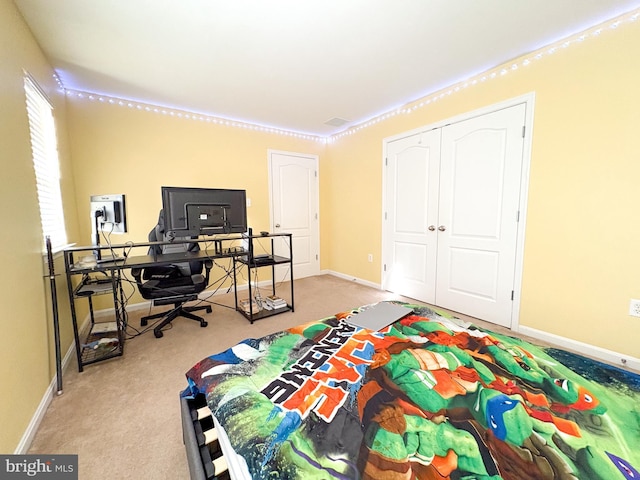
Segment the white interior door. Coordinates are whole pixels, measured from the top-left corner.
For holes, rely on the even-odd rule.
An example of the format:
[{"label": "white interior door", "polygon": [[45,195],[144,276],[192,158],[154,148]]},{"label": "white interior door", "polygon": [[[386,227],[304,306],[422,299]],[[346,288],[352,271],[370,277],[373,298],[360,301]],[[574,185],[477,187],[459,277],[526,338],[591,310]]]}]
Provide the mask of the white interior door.
[{"label": "white interior door", "polygon": [[384,243],[387,247],[383,261],[386,269],[383,288],[413,298],[420,299],[428,303],[435,303],[437,234],[434,226],[437,221],[438,209],[438,188],[440,153],[440,133],[437,129],[426,132],[416,133],[389,143],[385,155],[385,193],[386,203],[384,225]]},{"label": "white interior door", "polygon": [[[294,278],[300,278],[319,274],[319,224],[318,157],[314,155],[309,155],[287,152],[273,151],[268,152],[269,160],[271,211],[271,231],[275,233],[291,233],[293,237],[293,260]],[[276,254],[288,256],[289,246],[281,242],[275,242],[274,249]]]},{"label": "white interior door", "polygon": [[511,326],[512,299],[514,284],[523,148],[523,127],[525,123],[525,104],[515,106],[450,125],[442,130],[439,209],[438,218],[437,289],[436,300],[438,305],[505,326]]}]

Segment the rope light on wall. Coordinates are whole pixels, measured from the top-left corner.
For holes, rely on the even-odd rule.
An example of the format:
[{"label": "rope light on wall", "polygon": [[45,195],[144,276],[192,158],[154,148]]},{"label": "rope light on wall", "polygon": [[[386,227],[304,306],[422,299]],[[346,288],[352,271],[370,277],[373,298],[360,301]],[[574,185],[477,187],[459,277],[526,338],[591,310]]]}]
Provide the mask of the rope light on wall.
[{"label": "rope light on wall", "polygon": [[510,64],[504,64],[448,87],[409,102],[403,106],[391,111],[376,116],[344,131],[327,137],[301,133],[245,122],[149,104],[83,91],[65,89],[58,75],[54,74],[55,80],[68,97],[109,104],[127,108],[189,120],[254,131],[325,143],[332,142],[344,137],[352,135],[362,130],[394,117],[410,114],[459,92],[475,86],[504,76],[530,66],[535,62],[574,45],[580,44],[589,39],[596,38],[607,31],[615,30],[624,25],[636,22],[640,17],[640,8],[628,13],[542,48],[524,56],[516,62]]},{"label": "rope light on wall", "polygon": [[113,105],[182,119],[196,121],[218,125],[255,131],[264,133],[275,134],[300,139],[327,143],[327,138],[316,135],[304,134],[296,132],[234,120],[176,109],[133,101],[110,96],[75,90],[65,89],[65,93],[68,97]]},{"label": "rope light on wall", "polygon": [[562,50],[581,43],[590,38],[599,37],[603,32],[617,29],[622,25],[636,22],[640,17],[640,8],[633,11],[575,35],[571,36],[526,55],[517,62],[510,65],[502,65],[434,93],[408,103],[404,106],[372,118],[365,122],[330,137],[328,141],[334,141],[347,136],[352,135],[364,129],[396,116],[410,114],[418,110],[461,91],[474,86],[506,75],[523,67],[528,67],[534,62]]},{"label": "rope light on wall", "polygon": [[60,91],[64,92],[66,91],[62,82],[62,81],[57,73],[54,72],[53,77],[53,78],[57,85]]}]

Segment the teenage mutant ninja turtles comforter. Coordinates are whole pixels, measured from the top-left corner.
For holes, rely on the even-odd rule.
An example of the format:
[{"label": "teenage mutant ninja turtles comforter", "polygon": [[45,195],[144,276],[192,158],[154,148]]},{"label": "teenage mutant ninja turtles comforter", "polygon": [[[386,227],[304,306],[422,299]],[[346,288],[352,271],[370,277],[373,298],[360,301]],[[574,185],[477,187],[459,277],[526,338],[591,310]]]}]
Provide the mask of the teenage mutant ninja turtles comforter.
[{"label": "teenage mutant ninja turtles comforter", "polygon": [[249,339],[222,353],[203,359],[187,373],[189,386],[185,395],[205,394],[211,410],[224,429],[235,452],[246,462],[247,475],[255,479],[539,479],[640,479],[640,376],[558,350],[545,348],[459,322],[423,306],[411,305],[414,312],[380,331],[373,331],[352,325],[348,320],[358,309],[257,339]]}]

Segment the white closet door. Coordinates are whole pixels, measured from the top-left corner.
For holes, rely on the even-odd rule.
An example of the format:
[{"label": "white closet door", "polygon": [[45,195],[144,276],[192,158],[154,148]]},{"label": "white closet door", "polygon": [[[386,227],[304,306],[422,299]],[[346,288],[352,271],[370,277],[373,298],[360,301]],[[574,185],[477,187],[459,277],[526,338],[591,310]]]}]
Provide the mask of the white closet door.
[{"label": "white closet door", "polygon": [[440,135],[438,129],[411,135],[388,143],[386,151],[385,182],[386,190],[385,194],[384,245],[383,261],[385,268],[383,288],[403,295],[430,303],[435,303],[437,231],[435,229],[438,211],[438,187],[440,152],[439,153]]},{"label": "white closet door", "polygon": [[436,301],[437,305],[508,327],[511,323],[518,226],[518,214],[524,141],[522,132],[525,124],[525,104],[515,106],[450,125],[442,130],[442,139],[438,225],[437,284]]}]

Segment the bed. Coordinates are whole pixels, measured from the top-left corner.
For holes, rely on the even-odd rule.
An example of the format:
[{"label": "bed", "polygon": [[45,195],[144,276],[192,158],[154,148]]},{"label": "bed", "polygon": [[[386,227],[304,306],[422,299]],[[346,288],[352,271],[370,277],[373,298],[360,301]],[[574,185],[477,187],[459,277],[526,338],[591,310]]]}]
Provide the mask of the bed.
[{"label": "bed", "polygon": [[206,357],[187,371],[187,388],[181,394],[184,439],[192,478],[276,479],[604,479],[640,479],[640,376],[565,351],[537,346],[522,340],[480,328],[424,306],[392,302],[406,309],[406,316],[376,331],[355,325],[354,319],[375,306],[366,306],[256,339],[248,339],[225,351]]}]

